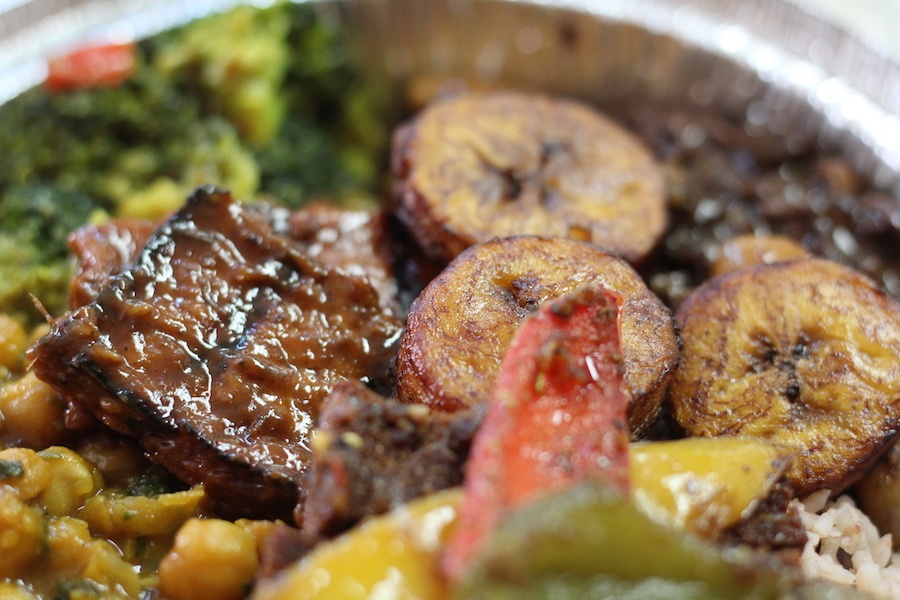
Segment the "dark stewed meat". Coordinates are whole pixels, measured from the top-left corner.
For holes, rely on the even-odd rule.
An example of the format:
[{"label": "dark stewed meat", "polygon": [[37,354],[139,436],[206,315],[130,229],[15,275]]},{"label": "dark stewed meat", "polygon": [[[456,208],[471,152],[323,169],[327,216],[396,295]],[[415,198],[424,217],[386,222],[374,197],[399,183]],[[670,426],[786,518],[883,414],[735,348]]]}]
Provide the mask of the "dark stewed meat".
[{"label": "dark stewed meat", "polygon": [[70,287],[69,308],[74,310],[92,302],[112,277],[128,269],[157,226],[152,221],[115,219],[98,226],[87,225],[70,234],[68,242],[69,248],[76,260],[77,270]]},{"label": "dark stewed meat", "polygon": [[59,390],[68,400],[86,408],[113,429],[138,438],[150,457],[190,484],[203,483],[208,493],[242,515],[285,518],[303,497],[303,481],[310,455],[309,436],[321,402],[337,382],[350,378],[368,382],[386,378],[402,323],[384,310],[378,294],[366,278],[323,266],[305,253],[302,244],[286,235],[285,212],[258,204],[244,207],[220,189],[200,188],[186,205],[152,235],[130,269],[110,279],[93,301],[61,318],[31,352],[36,374]]},{"label": "dark stewed meat", "polygon": [[381,514],[412,499],[462,484],[464,465],[469,453],[471,442],[483,416],[481,409],[469,409],[451,413],[431,410],[426,406],[408,404],[376,394],[358,382],[347,381],[338,384],[324,403],[317,426],[316,441],[310,469],[306,502],[299,509],[296,520],[309,538],[327,538],[347,529],[366,516]]}]

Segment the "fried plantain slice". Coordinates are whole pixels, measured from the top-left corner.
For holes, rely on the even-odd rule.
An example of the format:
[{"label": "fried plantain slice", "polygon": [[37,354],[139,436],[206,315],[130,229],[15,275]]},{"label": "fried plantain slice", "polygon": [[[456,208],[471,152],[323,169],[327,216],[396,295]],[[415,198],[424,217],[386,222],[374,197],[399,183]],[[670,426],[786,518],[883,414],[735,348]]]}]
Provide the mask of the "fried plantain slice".
[{"label": "fried plantain slice", "polygon": [[431,256],[447,262],[473,244],[500,237],[522,234],[564,237],[599,244],[635,264],[656,245],[667,225],[666,200],[662,173],[651,155],[634,136],[595,109],[572,101],[508,92],[468,95],[436,102],[397,130],[394,137],[392,163],[398,216],[411,228],[417,240]]},{"label": "fried plantain slice", "polygon": [[402,400],[450,411],[484,404],[488,400],[503,357],[520,323],[544,303],[589,284],[598,284],[620,295],[620,328],[626,385],[631,395],[627,418],[633,436],[638,437],[655,420],[667,382],[678,358],[678,346],[670,311],[647,288],[637,273],[625,262],[593,245],[560,238],[514,236],[476,245],[465,251],[428,285],[412,306],[395,367],[396,394]]},{"label": "fried plantain slice", "polygon": [[737,236],[723,243],[720,254],[717,259],[712,262],[710,272],[713,277],[754,264],[779,262],[804,257],[810,254],[802,245],[790,238],[782,235],[765,235],[749,233]]},{"label": "fried plantain slice", "polygon": [[861,476],[900,429],[900,306],[863,275],[838,263],[811,257],[785,262],[750,266],[705,282],[679,307],[675,318],[683,343],[681,361],[668,390],[676,421],[692,436],[745,435],[756,436],[796,451],[796,458],[787,475],[795,494],[801,497],[819,489],[843,490]]}]

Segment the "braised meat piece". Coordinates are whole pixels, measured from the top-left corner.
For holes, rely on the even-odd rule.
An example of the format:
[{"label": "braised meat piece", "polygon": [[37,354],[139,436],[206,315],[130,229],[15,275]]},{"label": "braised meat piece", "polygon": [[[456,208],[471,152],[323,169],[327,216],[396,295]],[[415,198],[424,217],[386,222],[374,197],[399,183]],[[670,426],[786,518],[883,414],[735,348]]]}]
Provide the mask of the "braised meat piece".
[{"label": "braised meat piece", "polygon": [[190,484],[203,483],[208,493],[242,515],[285,518],[303,497],[302,483],[310,457],[308,436],[322,400],[337,382],[348,378],[369,381],[386,378],[402,324],[381,308],[378,295],[366,279],[326,268],[309,258],[292,238],[277,233],[272,223],[283,216],[258,205],[248,209],[215,188],[200,188],[184,207],[153,234],[131,268],[108,282],[95,301],[61,318],[31,352],[36,373],[75,403],[85,406],[112,429],[138,438],[150,457]]},{"label": "braised meat piece", "polygon": [[[76,271],[71,283],[68,304],[70,311],[88,304],[96,299],[102,289],[112,277],[128,269],[153,232],[159,224],[148,220],[134,219],[113,219],[100,225],[86,225],[72,232],[68,238],[68,245],[76,264]],[[65,425],[67,429],[84,433],[98,424],[87,409],[71,402],[67,402]]]},{"label": "braised meat piece", "polygon": [[[293,212],[263,204],[256,204],[249,208],[269,220],[277,233],[288,235],[301,244],[306,254],[328,267],[341,270],[348,274],[367,278],[379,294],[382,305],[392,314],[399,314],[398,287],[393,271],[392,233],[389,229],[389,214],[384,211],[353,211],[323,202],[315,202]],[[77,269],[70,291],[69,305],[72,310],[93,301],[109,278],[128,269],[159,223],[137,219],[113,219],[100,225],[87,225],[70,234],[69,248],[76,261]]]},{"label": "braised meat piece", "polygon": [[462,410],[455,413],[432,411],[425,406],[405,404],[379,395],[355,381],[345,381],[337,385],[324,404],[314,438],[314,451],[307,484],[307,502],[298,508],[296,521],[309,537],[330,537],[350,527],[365,516],[383,513],[411,499],[461,484],[472,438],[483,416],[479,409]]},{"label": "braised meat piece", "polygon": [[793,495],[791,488],[786,479],[782,478],[775,485],[771,492],[739,523],[733,528],[725,533],[722,541],[729,544],[741,544],[776,553],[778,559],[789,564],[796,564],[807,541],[807,533],[797,509],[791,502]]},{"label": "braised meat piece", "polygon": [[116,219],[97,226],[90,225],[78,229],[69,236],[68,244],[72,255],[76,258],[77,270],[70,287],[69,308],[74,310],[95,300],[100,291],[112,276],[119,274],[128,269],[144,245],[158,225],[151,221],[134,219]]},{"label": "braised meat piece", "polygon": [[289,235],[303,244],[307,253],[320,262],[351,275],[367,278],[379,293],[383,307],[391,314],[400,315],[401,309],[398,299],[398,285],[393,273],[388,214],[383,211],[351,211],[321,201],[307,205],[288,216]]},{"label": "braised meat piece", "polygon": [[286,568],[300,559],[315,547],[322,540],[308,535],[303,531],[278,520],[267,535],[260,540],[259,551],[260,567],[256,575],[257,583],[274,577]]}]

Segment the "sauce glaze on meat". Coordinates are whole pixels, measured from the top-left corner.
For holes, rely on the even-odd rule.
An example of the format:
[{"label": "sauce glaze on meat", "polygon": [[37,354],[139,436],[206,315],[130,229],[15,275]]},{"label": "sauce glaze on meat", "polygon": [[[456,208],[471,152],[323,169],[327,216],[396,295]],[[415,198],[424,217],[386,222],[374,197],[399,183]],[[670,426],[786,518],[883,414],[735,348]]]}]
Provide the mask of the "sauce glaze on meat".
[{"label": "sauce glaze on meat", "polygon": [[296,240],[285,234],[287,212],[258,205],[245,207],[215,188],[200,188],[189,200],[187,205],[152,235],[131,269],[111,279],[93,302],[59,319],[49,334],[31,350],[36,373],[75,403],[86,408],[113,429],[138,438],[150,456],[189,484],[204,483],[208,493],[242,514],[285,518],[302,498],[302,482],[310,454],[308,437],[323,399],[338,381],[353,378],[369,382],[385,378],[403,324],[384,309],[378,294],[367,279],[327,267],[311,259]]}]

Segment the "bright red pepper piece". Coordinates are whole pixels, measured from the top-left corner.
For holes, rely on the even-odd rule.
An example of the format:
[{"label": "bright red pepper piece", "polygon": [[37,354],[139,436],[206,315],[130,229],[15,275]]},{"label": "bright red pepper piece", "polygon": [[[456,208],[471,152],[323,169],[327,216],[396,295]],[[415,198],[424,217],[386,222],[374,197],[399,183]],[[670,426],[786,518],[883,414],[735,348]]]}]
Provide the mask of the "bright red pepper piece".
[{"label": "bright red pepper piece", "polygon": [[629,487],[626,412],[629,396],[624,380],[619,338],[617,296],[605,289],[587,288],[543,307],[520,327],[505,356],[483,424],[475,437],[466,472],[463,503],[457,525],[443,557],[442,568],[450,581],[458,581],[484,540],[510,510],[542,494],[556,491],[588,478],[599,478],[627,494]]},{"label": "bright red pepper piece", "polygon": [[134,43],[108,44],[86,46],[67,55],[49,61],[46,85],[53,92],[101,87],[114,87],[120,85],[131,76],[136,66],[136,47]]}]

